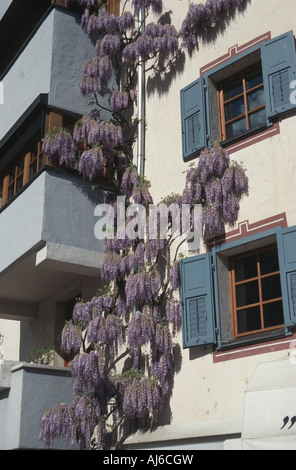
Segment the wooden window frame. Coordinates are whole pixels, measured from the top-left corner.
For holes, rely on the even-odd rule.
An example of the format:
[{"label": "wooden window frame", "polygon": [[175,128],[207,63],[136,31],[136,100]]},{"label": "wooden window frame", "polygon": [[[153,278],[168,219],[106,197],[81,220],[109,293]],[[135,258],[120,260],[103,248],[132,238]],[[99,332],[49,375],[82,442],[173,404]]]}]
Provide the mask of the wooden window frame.
[{"label": "wooden window frame", "polygon": [[[283,296],[267,300],[262,300],[262,279],[268,278],[276,275],[280,275],[280,270],[275,271],[267,274],[261,274],[259,256],[264,252],[276,249],[277,251],[277,244],[273,244],[266,247],[258,248],[243,254],[237,255],[231,258],[229,264],[229,276],[230,290],[231,308],[232,328],[233,340],[244,337],[256,334],[270,331],[284,327],[285,323],[264,328],[264,315],[263,308],[265,305],[281,301],[283,302]],[[254,330],[242,333],[238,333],[238,328],[237,313],[245,309],[249,309],[253,307],[257,307],[260,306],[260,313],[261,329]],[[236,302],[236,286],[246,284],[254,281],[258,281],[259,298],[259,302],[243,306],[237,307]],[[243,281],[235,282],[235,273],[234,262],[240,260],[245,259],[253,255],[257,255],[257,276]]]},{"label": "wooden window frame", "polygon": [[[261,83],[247,90],[246,81],[246,75],[260,68],[261,70],[261,63],[257,63],[246,69],[241,72],[230,77],[226,80],[221,83],[217,91],[217,95],[219,114],[220,140],[223,142],[235,138],[248,132],[252,129],[250,125],[250,115],[254,114],[257,112],[266,108],[266,104],[260,105],[260,106],[249,111],[248,108],[248,101],[247,99],[249,94],[261,88],[265,89],[264,88],[264,82]],[[244,98],[244,112],[238,116],[227,121],[226,122],[225,115],[225,105],[226,105],[242,97]],[[230,99],[224,99],[224,92],[225,86],[230,84],[233,81],[237,80],[241,78],[243,87],[243,92],[238,94]],[[242,119],[242,118],[246,118],[246,130],[241,134],[232,136],[228,138],[226,128],[228,124],[231,124]]]},{"label": "wooden window frame", "polygon": [[[2,207],[9,202],[12,198],[18,194],[22,187],[26,185],[43,167],[46,164],[47,160],[42,151],[42,142],[37,140],[33,142],[37,144],[37,152],[31,151],[24,151],[16,157],[12,165],[7,171],[3,172],[3,176],[1,179],[2,190],[0,192],[0,196],[1,202],[0,207]],[[32,174],[32,168],[36,163],[36,170],[34,170],[34,174]]]},{"label": "wooden window frame", "polygon": [[114,14],[117,16],[119,16],[120,12],[120,0],[107,0],[107,3],[106,8],[109,13]]}]

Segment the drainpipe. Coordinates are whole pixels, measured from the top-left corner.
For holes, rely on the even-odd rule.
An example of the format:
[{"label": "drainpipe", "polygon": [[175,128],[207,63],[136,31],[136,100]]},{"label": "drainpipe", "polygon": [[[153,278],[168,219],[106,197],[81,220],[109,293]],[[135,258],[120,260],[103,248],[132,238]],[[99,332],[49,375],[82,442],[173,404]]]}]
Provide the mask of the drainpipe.
[{"label": "drainpipe", "polygon": [[[137,169],[138,175],[144,175],[145,148],[145,63],[141,55],[139,58],[138,73],[138,130],[137,153]],[[140,34],[143,35],[145,31],[145,7],[142,7],[139,13],[139,17],[138,18],[141,25]],[[132,312],[134,316],[137,310],[137,306],[133,306]]]},{"label": "drainpipe", "polygon": [[[145,147],[145,63],[141,55],[139,58],[138,73],[138,130],[137,153],[137,169],[138,175],[144,175]],[[145,7],[143,6],[139,13],[139,21],[141,25],[140,34],[143,35],[145,31]],[[130,430],[132,434],[136,432],[136,426],[135,419],[132,419],[130,425],[131,429]],[[135,315],[138,307],[133,306],[132,314]],[[135,364],[133,359],[132,367],[135,368]]]},{"label": "drainpipe", "polygon": [[4,362],[3,357],[4,359],[3,348],[4,337],[1,333],[0,335],[0,365],[3,364],[4,364]]},{"label": "drainpipe", "polygon": [[[139,121],[138,126],[138,134],[137,157],[137,170],[139,175],[144,175],[145,149],[145,91],[145,62],[142,56],[139,57],[138,76],[138,117]],[[141,29],[140,32],[142,36],[145,32],[145,7],[142,7],[139,13],[139,21],[141,25]]]}]

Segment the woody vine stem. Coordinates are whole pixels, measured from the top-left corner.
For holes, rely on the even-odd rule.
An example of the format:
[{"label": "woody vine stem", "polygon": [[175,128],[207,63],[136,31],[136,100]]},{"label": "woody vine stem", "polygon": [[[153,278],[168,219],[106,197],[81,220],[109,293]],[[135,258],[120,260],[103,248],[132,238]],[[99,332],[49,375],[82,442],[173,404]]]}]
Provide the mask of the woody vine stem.
[{"label": "woody vine stem", "polygon": [[[80,449],[107,449],[119,447],[132,430],[157,425],[168,408],[173,387],[177,359],[180,355],[178,337],[181,326],[181,307],[179,299],[179,275],[178,252],[172,253],[172,216],[167,227],[167,239],[143,237],[132,239],[125,237],[105,238],[103,263],[101,268],[102,286],[96,296],[89,301],[79,300],[74,309],[71,321],[67,322],[62,332],[62,348],[65,356],[71,360],[71,371],[74,382],[72,403],[62,403],[45,412],[41,424],[40,438],[48,447],[61,436]],[[126,208],[133,203],[147,207],[153,203],[149,184],[144,175],[142,162],[144,141],[138,143],[138,159],[136,163],[133,151],[137,136],[146,123],[142,116],[134,118],[134,108],[137,103],[140,83],[139,70],[145,65],[155,77],[158,73],[166,74],[176,66],[181,55],[198,53],[198,39],[206,37],[239,10],[246,8],[247,0],[208,0],[203,4],[191,4],[179,32],[172,24],[166,24],[162,0],[125,0],[120,17],[107,12],[103,0],[68,0],[82,8],[81,26],[95,43],[94,55],[85,62],[80,83],[80,91],[85,98],[93,101],[93,110],[76,123],[73,135],[65,128],[56,129],[44,138],[43,150],[55,164],[68,168],[74,167],[77,155],[76,148],[82,142],[88,143],[78,162],[78,171],[84,177],[95,182],[107,159],[112,176],[112,189],[107,199],[116,211],[117,196],[125,196]],[[180,194],[171,194],[159,202],[162,208],[173,203],[179,206],[202,204],[202,231],[204,240],[223,232],[226,224],[234,224],[238,217],[241,198],[248,193],[248,180],[244,170],[240,165],[231,162],[227,152],[216,144],[202,152],[195,164],[186,171],[184,191]],[[151,12],[156,21],[143,26]],[[122,227],[114,226],[118,233]]]}]

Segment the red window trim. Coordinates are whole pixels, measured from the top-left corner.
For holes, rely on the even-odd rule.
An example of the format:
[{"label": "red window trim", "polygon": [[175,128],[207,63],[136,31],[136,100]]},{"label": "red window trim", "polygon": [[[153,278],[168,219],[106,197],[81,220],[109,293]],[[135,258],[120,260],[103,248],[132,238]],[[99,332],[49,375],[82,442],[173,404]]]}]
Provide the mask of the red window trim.
[{"label": "red window trim", "polygon": [[[270,31],[263,34],[240,46],[237,44],[229,48],[227,53],[219,57],[215,60],[211,62],[200,68],[200,77],[207,73],[219,66],[223,64],[227,65],[227,62],[231,59],[238,56],[243,53],[264,41],[271,40],[271,33]],[[224,147],[230,155],[238,151],[248,147],[256,143],[261,142],[274,136],[280,134],[280,125],[276,121],[273,125],[268,128],[253,134],[244,138],[240,139],[235,142],[223,145]]]},{"label": "red window trim", "polygon": [[225,362],[231,360],[249,357],[256,355],[264,354],[269,353],[290,349],[294,351],[296,344],[296,333],[289,337],[275,340],[271,340],[267,342],[258,343],[248,346],[233,347],[231,350],[225,351],[213,351],[213,363]]},{"label": "red window trim", "polygon": [[207,241],[207,251],[209,251],[215,246],[221,245],[252,235],[263,232],[270,229],[277,227],[288,228],[286,213],[281,213],[254,223],[251,223],[247,220],[239,223],[237,228],[222,235]]},{"label": "red window trim", "polygon": [[[266,341],[258,340],[258,343],[247,346],[240,346],[233,344],[229,350],[219,351],[213,351],[213,363],[225,362],[225,361],[248,357],[261,354],[268,353],[290,349],[295,349],[296,345],[296,332],[288,338],[284,338]],[[207,245],[207,251],[210,251],[214,246],[226,244],[233,241],[244,238],[250,235],[263,232],[276,227],[288,228],[286,213],[281,213],[254,223],[249,223],[249,221],[244,221],[238,224],[238,228],[227,233],[222,237],[218,237],[209,241]]]},{"label": "red window trim", "polygon": [[206,73],[220,65],[224,63],[226,64],[229,59],[233,58],[250,49],[257,45],[261,42],[266,41],[271,39],[271,31],[263,34],[246,43],[241,46],[235,45],[229,48],[227,53],[225,55],[221,56],[214,61],[211,62],[200,68],[200,76],[202,76]]}]

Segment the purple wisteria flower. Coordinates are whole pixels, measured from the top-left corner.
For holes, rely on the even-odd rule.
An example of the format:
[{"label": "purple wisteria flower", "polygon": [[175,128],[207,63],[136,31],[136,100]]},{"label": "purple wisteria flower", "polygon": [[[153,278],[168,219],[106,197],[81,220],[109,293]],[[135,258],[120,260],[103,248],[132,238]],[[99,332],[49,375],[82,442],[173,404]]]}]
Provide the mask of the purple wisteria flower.
[{"label": "purple wisteria flower", "polygon": [[71,356],[73,354],[77,354],[80,350],[82,343],[81,328],[71,322],[67,322],[64,327],[62,331],[61,344],[61,349],[63,353],[67,356]]},{"label": "purple wisteria flower", "polygon": [[236,163],[231,163],[228,153],[218,145],[216,143],[212,148],[208,148],[202,151],[198,160],[197,166],[191,166],[186,173],[186,183],[182,198],[182,203],[191,205],[197,203],[203,206],[203,212],[202,216],[204,237],[207,239],[214,237],[223,233],[225,229],[225,223],[232,225],[237,219],[240,206],[239,202],[243,195],[248,195],[248,180],[246,172],[242,166]]},{"label": "purple wisteria flower", "polygon": [[110,108],[112,112],[116,112],[127,109],[127,108],[129,104],[130,94],[127,92],[117,91],[112,94],[110,100]]},{"label": "purple wisteria flower", "polygon": [[51,410],[46,411],[43,416],[41,421],[40,434],[40,440],[48,447],[53,444],[55,439],[58,437],[63,437],[71,443],[74,448],[77,443],[77,428],[75,416],[73,406],[69,404],[62,403],[57,405]]},{"label": "purple wisteria flower", "polygon": [[169,273],[170,281],[171,285],[173,290],[178,290],[180,286],[180,279],[179,266],[179,262],[177,261],[175,261],[172,266],[170,270],[170,275]]},{"label": "purple wisteria flower", "polygon": [[96,44],[96,51],[98,56],[106,56],[104,55],[110,56],[119,52],[120,51],[121,43],[119,36],[110,34],[106,34],[103,39],[98,40]]},{"label": "purple wisteria flower", "polygon": [[151,7],[153,12],[159,14],[161,14],[163,9],[163,4],[162,0],[132,0],[132,5],[136,14],[138,15],[141,10],[142,9]]},{"label": "purple wisteria flower", "polygon": [[139,183],[139,176],[136,167],[129,166],[125,171],[123,175],[121,184],[127,197],[130,197],[132,193],[133,189],[133,187]]},{"label": "purple wisteria flower", "polygon": [[76,148],[75,144],[71,135],[68,131],[63,128],[55,130],[47,135],[44,139],[42,149],[44,153],[48,156],[51,161],[55,161],[57,159],[60,165],[70,168],[73,167],[76,160]]},{"label": "purple wisteria flower", "polygon": [[166,304],[166,315],[168,322],[172,324],[175,328],[179,329],[181,326],[181,302],[177,300],[173,299],[174,300],[168,300]]},{"label": "purple wisteria flower", "polygon": [[89,178],[90,181],[97,177],[104,169],[104,157],[103,152],[101,147],[94,147],[90,149],[83,152],[80,158],[78,167],[78,171],[85,176]]},{"label": "purple wisteria flower", "polygon": [[126,292],[126,298],[127,306],[131,307],[139,303],[143,304],[144,303],[149,302],[154,298],[158,296],[159,291],[161,287],[161,279],[159,271],[155,268],[149,273],[144,272],[132,273],[127,277],[125,290]]},{"label": "purple wisteria flower", "polygon": [[246,4],[246,0],[208,0],[204,3],[192,4],[190,5],[185,19],[182,24],[181,32],[184,46],[190,51],[198,48],[198,37],[201,37],[214,27],[219,20],[224,15],[229,13],[231,8],[238,8]]}]

